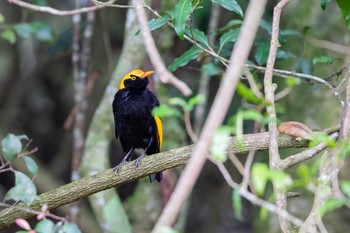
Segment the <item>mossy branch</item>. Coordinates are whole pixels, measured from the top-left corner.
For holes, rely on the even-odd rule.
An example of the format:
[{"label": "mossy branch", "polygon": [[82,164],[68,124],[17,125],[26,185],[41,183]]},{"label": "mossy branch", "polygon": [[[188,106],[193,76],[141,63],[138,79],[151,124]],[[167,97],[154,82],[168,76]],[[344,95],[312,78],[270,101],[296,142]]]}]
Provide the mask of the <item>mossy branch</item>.
[{"label": "mossy branch", "polygon": [[[38,199],[31,204],[27,206],[23,203],[20,203],[0,211],[0,230],[10,226],[18,218],[29,218],[34,215],[26,211],[23,208],[40,211],[41,206],[46,203],[52,209],[74,202],[92,194],[128,183],[135,181],[150,174],[186,164],[190,157],[194,149],[194,145],[190,145],[149,156],[143,159],[141,165],[136,169],[133,162],[126,164],[116,176],[111,169],[98,173],[92,176],[88,176],[73,182],[59,187],[53,190],[41,194]],[[268,149],[269,141],[269,133],[261,133],[244,135],[242,142],[237,146],[236,139],[232,136],[228,149],[237,154],[245,153],[252,149],[261,151]],[[285,135],[279,135],[278,141],[279,148],[294,148],[307,147],[308,141],[298,141]]]}]

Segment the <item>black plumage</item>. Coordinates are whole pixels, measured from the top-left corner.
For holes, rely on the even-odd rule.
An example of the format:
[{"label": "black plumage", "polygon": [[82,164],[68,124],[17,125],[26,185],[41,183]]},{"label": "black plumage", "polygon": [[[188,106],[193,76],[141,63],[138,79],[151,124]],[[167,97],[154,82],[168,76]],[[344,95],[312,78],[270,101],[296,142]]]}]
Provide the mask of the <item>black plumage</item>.
[{"label": "black plumage", "polygon": [[[152,109],[157,106],[159,106],[159,102],[157,98],[147,87],[149,81],[148,76],[154,72],[144,72],[140,70],[133,70],[126,75],[122,80],[119,87],[119,91],[115,95],[113,103],[113,111],[115,123],[115,133],[120,142],[125,155],[123,161],[114,168],[115,173],[119,171],[123,164],[133,159],[132,154],[133,150],[137,148],[141,148],[145,150],[135,161],[135,165],[138,166],[144,156],[159,153],[162,142],[162,125],[160,119],[156,116],[152,116]],[[151,183],[155,180],[160,181],[162,180],[162,172],[149,175]]]}]

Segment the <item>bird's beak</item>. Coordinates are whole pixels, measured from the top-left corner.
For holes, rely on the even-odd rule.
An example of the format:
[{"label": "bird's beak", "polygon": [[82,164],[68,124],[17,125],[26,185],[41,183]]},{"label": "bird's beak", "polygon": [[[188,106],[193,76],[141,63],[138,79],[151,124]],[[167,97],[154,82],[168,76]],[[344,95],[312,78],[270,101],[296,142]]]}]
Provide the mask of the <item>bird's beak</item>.
[{"label": "bird's beak", "polygon": [[148,71],[144,72],[144,74],[139,78],[145,78],[153,74],[155,72],[153,71]]}]

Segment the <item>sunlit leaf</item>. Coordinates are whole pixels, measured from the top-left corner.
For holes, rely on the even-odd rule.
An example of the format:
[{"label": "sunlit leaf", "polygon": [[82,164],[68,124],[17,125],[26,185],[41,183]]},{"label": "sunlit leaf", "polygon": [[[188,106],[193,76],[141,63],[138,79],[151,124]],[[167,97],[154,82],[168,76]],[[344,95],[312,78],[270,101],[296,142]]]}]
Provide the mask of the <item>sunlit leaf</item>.
[{"label": "sunlit leaf", "polygon": [[263,100],[256,96],[253,91],[244,84],[241,82],[239,82],[237,86],[237,93],[240,95],[249,102],[256,104],[258,104],[262,103]]},{"label": "sunlit leaf", "polygon": [[11,30],[9,29],[5,29],[7,30],[2,31],[0,35],[0,36],[8,41],[12,44],[14,44],[16,41],[16,37],[15,33]]},{"label": "sunlit leaf", "polygon": [[313,140],[310,141],[309,146],[311,148],[319,144],[320,143],[325,143],[328,147],[333,148],[336,146],[336,141],[329,136],[328,134],[321,132],[315,132],[313,135]]},{"label": "sunlit leaf", "polygon": [[242,17],[243,17],[243,11],[239,4],[234,0],[212,0],[213,2],[218,4],[225,8],[225,9],[236,12],[236,13]]},{"label": "sunlit leaf", "polygon": [[36,225],[35,229],[37,233],[52,233],[56,232],[54,230],[54,224],[51,220],[47,219],[45,219],[40,221],[36,224]]},{"label": "sunlit leaf", "polygon": [[198,95],[191,97],[188,101],[189,112],[190,111],[192,111],[195,105],[196,106],[197,104],[201,104],[204,103],[205,99],[205,97],[203,95],[199,94]]},{"label": "sunlit leaf", "polygon": [[203,53],[201,52],[203,51],[197,48],[198,47],[193,46],[179,57],[175,59],[171,65],[169,65],[168,69],[171,71],[175,71],[176,69],[185,65],[190,61],[197,58],[199,54]]},{"label": "sunlit leaf", "polygon": [[36,163],[31,157],[25,156],[23,157],[27,168],[34,176],[37,176],[38,174],[38,167]]},{"label": "sunlit leaf", "polygon": [[168,102],[170,102],[168,103],[174,106],[179,106],[185,110],[189,107],[187,106],[188,104],[183,98],[177,97],[173,97],[171,98],[170,98]]},{"label": "sunlit leaf", "polygon": [[239,189],[234,189],[232,195],[232,199],[233,207],[235,215],[236,218],[241,221],[243,220],[242,210],[243,206],[241,197],[239,193]]},{"label": "sunlit leaf", "polygon": [[285,189],[287,186],[291,185],[293,181],[292,180],[289,174],[286,173],[282,171],[274,170],[270,170],[269,173],[269,179],[273,182],[275,186],[281,189]]},{"label": "sunlit leaf", "polygon": [[218,51],[218,53],[219,55],[222,49],[227,43],[231,42],[235,42],[237,40],[240,30],[241,29],[233,29],[223,34],[220,38],[220,43]]},{"label": "sunlit leaf", "polygon": [[342,180],[341,179],[340,184],[341,189],[346,196],[350,199],[350,181],[346,180]]},{"label": "sunlit leaf", "polygon": [[172,15],[173,19],[174,27],[175,31],[180,39],[184,39],[184,35],[186,26],[186,22],[188,21],[190,16],[192,12],[192,5],[191,0],[181,0],[175,5],[175,9]]},{"label": "sunlit leaf", "polygon": [[3,14],[0,12],[0,24],[4,23],[5,22],[5,18]]},{"label": "sunlit leaf", "polygon": [[269,168],[267,164],[261,163],[254,163],[252,167],[252,172],[251,170],[252,176],[252,182],[255,189],[258,195],[260,195],[260,196],[264,194],[266,185],[269,178]]},{"label": "sunlit leaf", "polygon": [[313,58],[312,62],[313,64],[314,65],[318,63],[324,63],[328,64],[332,63],[333,60],[329,57],[325,56],[319,56],[321,57],[317,57]]},{"label": "sunlit leaf", "polygon": [[19,137],[13,134],[8,134],[2,141],[2,153],[5,160],[12,162],[21,151],[22,149],[22,144]]},{"label": "sunlit leaf", "polygon": [[156,115],[161,118],[166,117],[179,116],[180,114],[178,110],[176,108],[172,107],[169,106],[165,104],[161,104],[161,105],[153,109],[152,112],[153,115]]},{"label": "sunlit leaf", "polygon": [[21,172],[15,171],[15,186],[9,190],[6,194],[4,199],[6,200],[10,200],[11,199],[17,201],[22,201],[26,203],[30,203],[34,201],[37,197],[36,187],[35,186],[30,178]]},{"label": "sunlit leaf", "polygon": [[222,127],[218,128],[214,134],[211,146],[211,150],[213,159],[220,162],[225,162],[227,159],[227,148],[229,144],[229,139],[231,130],[230,129],[228,126],[220,126]]},{"label": "sunlit leaf", "polygon": [[297,169],[297,173],[301,179],[302,179],[305,184],[309,182],[311,178],[311,173],[310,169],[307,165],[303,164],[301,164]]},{"label": "sunlit leaf", "polygon": [[328,199],[319,209],[320,215],[322,216],[327,213],[334,210],[335,209],[342,207],[346,202],[345,200],[339,199]]}]

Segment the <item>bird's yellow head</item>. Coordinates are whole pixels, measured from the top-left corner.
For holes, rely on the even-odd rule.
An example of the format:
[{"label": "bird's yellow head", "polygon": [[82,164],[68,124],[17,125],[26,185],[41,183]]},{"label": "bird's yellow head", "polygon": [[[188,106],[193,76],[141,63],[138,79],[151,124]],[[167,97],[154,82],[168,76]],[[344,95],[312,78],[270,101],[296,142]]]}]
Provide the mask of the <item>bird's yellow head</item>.
[{"label": "bird's yellow head", "polygon": [[121,81],[119,85],[119,90],[121,90],[125,88],[126,87],[133,89],[144,88],[147,86],[149,81],[148,81],[147,77],[153,74],[155,72],[153,71],[144,71],[137,69],[135,70],[133,70],[125,75]]}]

